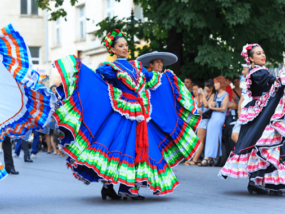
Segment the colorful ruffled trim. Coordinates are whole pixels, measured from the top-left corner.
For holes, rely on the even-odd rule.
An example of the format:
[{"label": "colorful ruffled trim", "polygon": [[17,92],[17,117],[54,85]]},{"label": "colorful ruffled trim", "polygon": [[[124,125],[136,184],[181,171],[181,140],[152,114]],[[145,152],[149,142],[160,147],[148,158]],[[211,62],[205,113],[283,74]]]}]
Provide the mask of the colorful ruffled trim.
[{"label": "colorful ruffled trim", "polygon": [[128,119],[133,120],[140,122],[146,119],[148,121],[152,118],[150,118],[152,107],[151,109],[150,96],[151,96],[149,91],[148,90],[142,91],[144,92],[139,93],[139,95],[143,100],[146,115],[144,115],[141,107],[137,100],[131,101],[124,98],[123,92],[119,89],[110,84],[108,84],[108,88],[109,94],[110,99],[113,110],[119,113],[123,116],[124,116]]},{"label": "colorful ruffled trim", "polygon": [[[157,195],[161,195],[173,192],[174,189],[179,183],[167,162],[163,159],[158,163],[156,163],[151,159],[147,162],[140,163],[135,166],[135,158],[130,156],[124,155],[117,151],[110,151],[103,145],[94,141],[92,135],[82,120],[82,110],[80,104],[80,100],[77,87],[72,87],[72,91],[67,92],[72,94],[63,101],[63,105],[53,114],[57,122],[61,128],[65,128],[63,141],[64,147],[64,151],[70,156],[67,160],[67,166],[71,168],[75,177],[87,184],[93,181],[98,181],[103,180],[112,182],[113,184],[122,183],[128,186],[134,187],[136,182],[147,182],[148,187]],[[73,75],[78,77],[80,70],[80,65],[77,70],[76,65],[80,62],[76,57],[75,60],[57,60],[58,64],[66,65],[67,62],[68,66],[57,66],[58,70],[62,77],[66,76],[67,72],[71,72]],[[93,177],[88,179],[83,176],[93,174]],[[59,61],[68,61],[63,63],[59,63]],[[67,71],[71,68],[75,71]],[[91,146],[96,144],[96,148]],[[63,80],[63,84],[67,83]]]},{"label": "colorful ruffled trim", "polygon": [[167,76],[173,83],[174,81],[175,92],[175,96],[180,105],[193,114],[195,114],[194,113],[196,109],[194,99],[192,95],[185,86],[184,84],[171,70],[167,69],[166,69],[164,73],[165,74],[167,74]]},{"label": "colorful ruffled trim", "polygon": [[161,84],[161,80],[162,74],[161,74],[158,72],[152,71],[153,75],[153,77],[147,82],[146,83],[146,89],[156,90]]},{"label": "colorful ruffled trim", "polygon": [[252,84],[251,77],[252,74],[258,71],[263,69],[264,70],[269,70],[264,66],[256,66],[255,68],[251,69],[251,70],[247,75],[245,80],[246,88],[246,92],[250,98],[251,96],[252,98],[252,93],[250,89]]},{"label": "colorful ruffled trim", "polygon": [[176,110],[178,114],[186,123],[190,125],[190,129],[191,127],[195,132],[201,120],[201,116],[200,114],[196,114],[196,108],[194,99],[192,95],[185,86],[183,82],[170,70],[166,69],[164,73],[167,77],[169,81],[170,81],[174,91],[174,94],[179,105],[176,105]]},{"label": "colorful ruffled trim", "polygon": [[[238,155],[232,152],[224,167],[220,170],[219,175],[220,177],[225,178],[228,176],[235,178],[241,178],[248,177],[249,173],[251,176],[251,180],[255,182],[256,185],[264,185],[268,184],[281,185],[279,184],[285,185],[285,168],[284,163],[281,158],[280,149],[283,145],[283,138],[285,135],[285,124],[282,119],[285,114],[285,106],[284,97],[282,97],[271,118],[269,125],[267,125],[261,137],[254,146],[245,149],[252,149],[250,153]],[[282,77],[284,80],[284,74],[281,70],[280,76],[279,76],[269,92],[264,95],[260,98],[257,103],[263,102],[264,104],[261,109],[266,106],[269,99],[276,94],[279,89],[280,91],[280,82],[283,82]]]},{"label": "colorful ruffled trim", "polygon": [[140,93],[138,92],[144,91],[144,90],[146,79],[143,73],[141,72],[143,68],[141,62],[135,61],[130,61],[131,64],[135,67],[137,75],[137,79],[135,81],[133,78],[129,73],[125,71],[117,65],[116,64],[111,62],[106,61],[102,63],[110,66],[116,71],[117,71],[116,74],[117,78],[121,80],[127,87],[135,92]]},{"label": "colorful ruffled trim", "polygon": [[0,180],[4,179],[8,174],[4,167],[1,163],[0,161]]},{"label": "colorful ruffled trim", "polygon": [[10,24],[0,30],[0,63],[2,62],[6,69],[11,73],[17,84],[21,92],[22,100],[22,106],[18,113],[8,120],[0,124],[0,140],[3,140],[5,136],[16,137],[24,135],[31,129],[34,130],[42,129],[45,125],[49,123],[53,112],[55,108],[55,104],[57,100],[55,94],[44,86],[37,83],[40,75],[32,69],[32,64],[29,50],[25,43],[23,38],[17,30]]},{"label": "colorful ruffled trim", "polygon": [[32,69],[32,62],[31,62],[29,50],[23,38],[17,30],[10,24],[0,30],[0,56],[2,55],[3,59],[2,63],[13,76],[16,81],[24,85],[28,88],[34,88],[38,82],[40,76],[37,72]]},{"label": "colorful ruffled trim", "polygon": [[190,125],[185,122],[180,118],[178,120],[177,126],[175,130],[171,135],[170,137],[164,139],[159,145],[159,147],[163,154],[163,156],[170,166],[170,167],[174,167],[178,165],[179,163],[185,159],[190,160],[196,152],[199,147],[201,143],[201,142],[198,137],[190,126]]},{"label": "colorful ruffled trim", "polygon": [[[173,90],[173,94],[177,102],[175,102],[175,108],[179,117],[178,117],[176,126],[173,132],[169,137],[164,139],[159,145],[159,147],[168,163],[172,168],[179,164],[183,159],[190,160],[196,152],[199,147],[201,142],[195,133],[195,131],[201,119],[200,115],[191,114],[194,113],[196,109],[192,99],[191,93],[186,89],[180,79],[170,70],[166,70],[163,75],[165,75],[170,83]],[[184,106],[188,107],[186,110]]]},{"label": "colorful ruffled trim", "polygon": [[[78,74],[81,66],[81,62],[73,55],[70,55],[64,58],[65,59],[56,60],[53,65],[58,69],[56,70],[65,71],[63,72],[59,72],[61,76],[62,84],[64,91],[65,98],[67,98],[72,95],[73,92],[77,84],[78,80]],[[73,66],[71,70],[69,66]]]},{"label": "colorful ruffled trim", "polygon": [[[164,159],[159,163],[155,163],[150,158],[148,162],[140,163],[135,166],[134,157],[120,155],[122,153],[115,151],[108,151],[108,149],[99,143],[95,143],[92,136],[83,122],[78,132],[72,133],[74,139],[69,138],[67,133],[65,133],[66,139],[62,139],[65,144],[64,151],[71,157],[67,160],[67,164],[74,172],[74,176],[86,184],[90,184],[90,182],[103,180],[112,182],[113,184],[117,184],[119,182],[129,186],[135,186],[135,182],[140,182],[147,181],[150,189],[158,195],[172,192],[175,187],[178,183],[177,179],[171,169],[165,161]],[[87,173],[96,172],[94,180],[88,180],[83,177],[84,171],[89,169],[93,169]],[[56,117],[58,122],[61,127],[69,127],[68,124],[65,124]],[[71,107],[70,111],[64,116],[72,115],[77,113]],[[78,99],[77,92],[77,88],[72,98],[74,100]],[[96,150],[92,145],[96,144]],[[77,107],[80,108],[79,104]]]},{"label": "colorful ruffled trim", "polygon": [[[259,98],[256,102],[254,106],[246,107],[242,108],[242,110],[239,119],[239,123],[244,124],[245,124],[255,119],[260,113],[267,104],[270,98],[275,96],[276,94],[276,93],[281,86],[280,79],[277,79],[273,85],[272,86],[270,90],[261,96]],[[280,103],[279,103],[277,107],[277,110],[281,110],[282,106]],[[278,117],[278,113],[276,113],[274,117]],[[255,72],[261,69],[258,69],[253,72]],[[251,80],[248,80],[248,82],[250,81],[251,83]]]},{"label": "colorful ruffled trim", "polygon": [[[65,96],[65,99],[60,103],[62,103],[61,107],[57,109],[53,115],[57,119],[58,125],[63,127],[69,130],[73,135],[75,137],[79,130],[82,122],[82,116],[79,104],[79,100],[78,96],[71,96],[74,92],[75,88],[77,87],[80,68],[81,68],[81,61],[73,55],[70,55],[66,57],[55,61],[54,64],[58,71],[62,79]],[[67,114],[68,112],[72,112],[72,114]]]}]

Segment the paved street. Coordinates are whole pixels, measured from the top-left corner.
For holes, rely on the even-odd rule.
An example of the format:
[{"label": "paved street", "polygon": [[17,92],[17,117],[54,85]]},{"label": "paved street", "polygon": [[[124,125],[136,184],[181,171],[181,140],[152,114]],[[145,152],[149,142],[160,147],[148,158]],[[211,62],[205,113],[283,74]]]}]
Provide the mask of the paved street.
[{"label": "paved street", "polygon": [[[225,181],[218,178],[217,175],[219,168],[212,167],[206,168],[178,165],[174,170],[180,182],[174,193],[166,196],[153,196],[149,190],[143,189],[140,193],[148,198],[144,201],[134,201],[130,200],[111,201],[113,200],[102,201],[100,193],[102,185],[97,183],[93,183],[88,186],[76,180],[69,169],[65,167],[65,159],[59,156],[55,156],[40,152],[33,163],[25,163],[22,157],[14,159],[16,168],[21,173],[18,175],[10,175],[0,183],[0,214],[57,214],[90,213],[119,214],[134,213],[138,214],[143,213],[161,213],[165,214],[172,213],[195,213],[199,214],[220,213],[278,213],[284,212],[285,206],[285,197],[249,195],[246,189],[247,183],[247,179],[228,179]],[[3,162],[3,154],[0,154],[0,161]]]}]

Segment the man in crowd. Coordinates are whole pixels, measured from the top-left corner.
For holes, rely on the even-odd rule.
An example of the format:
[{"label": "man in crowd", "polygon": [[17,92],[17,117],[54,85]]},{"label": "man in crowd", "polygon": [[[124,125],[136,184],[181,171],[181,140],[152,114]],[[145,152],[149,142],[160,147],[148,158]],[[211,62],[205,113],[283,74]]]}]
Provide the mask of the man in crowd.
[{"label": "man in crowd", "polygon": [[[160,52],[154,51],[154,52],[147,54],[145,54],[137,58],[137,60],[141,62],[143,66],[150,67],[151,69],[151,71],[155,71],[161,73],[163,72],[163,66],[166,66],[171,65],[177,62],[178,60],[177,56],[171,53],[165,52]],[[184,82],[185,86],[191,93],[194,98],[193,89],[193,83],[191,78],[186,78]],[[197,115],[199,114],[197,108],[196,111],[193,113]]]},{"label": "man in crowd", "polygon": [[234,121],[238,119],[238,113],[237,115],[238,109],[238,104],[240,100],[241,96],[242,90],[240,87],[240,81],[238,77],[236,77],[233,79],[233,83],[235,87],[232,90],[233,94],[232,98],[232,102],[229,106],[230,115],[232,116],[232,121]]},{"label": "man in crowd", "polygon": [[240,82],[239,77],[235,77],[233,80],[233,83],[235,87],[234,87],[233,92],[233,96],[234,100],[236,96],[239,100],[240,99],[242,91],[242,88],[240,86]]},{"label": "man in crowd", "polygon": [[[240,114],[242,108],[248,104],[252,99],[253,98],[250,98],[246,92],[246,86],[244,83],[244,87],[243,85],[242,90],[241,97],[238,104],[238,118]],[[232,132],[232,136],[231,136],[233,141],[236,142],[238,141],[239,134],[241,126],[241,125],[242,124],[236,123],[234,127]],[[242,64],[243,68],[242,73],[245,78],[248,73],[249,71],[249,66],[246,64]]]},{"label": "man in crowd", "polygon": [[20,154],[21,148],[23,149],[24,153],[24,161],[27,162],[31,163],[34,162],[30,159],[29,144],[28,139],[29,139],[32,132],[33,131],[29,131],[26,135],[21,138],[17,139],[17,145],[16,143],[15,154],[14,152],[13,157],[18,157]]},{"label": "man in crowd", "polygon": [[[151,68],[151,71],[154,71],[162,73],[163,71],[163,66],[166,66],[171,65],[177,62],[178,59],[177,56],[171,53],[165,52],[160,52],[154,51],[154,52],[147,54],[145,54],[137,58],[138,61],[142,61],[141,62],[143,65]],[[185,86],[191,93],[194,98],[193,89],[193,82],[191,78],[187,77],[184,81]]]},{"label": "man in crowd", "polygon": [[154,59],[156,60],[152,60],[149,65],[149,67],[150,67],[152,71],[156,71],[162,73],[163,71],[163,60],[161,59]]},{"label": "man in crowd", "polygon": [[36,155],[38,151],[38,149],[40,138],[40,132],[36,131],[33,131],[34,138],[33,140],[31,154],[31,158],[36,158]]},{"label": "man in crowd", "polygon": [[184,84],[185,86],[189,91],[192,95],[194,97],[195,97],[193,93],[193,82],[191,78],[187,77],[186,77],[184,81]]},{"label": "man in crowd", "polygon": [[225,80],[226,88],[226,92],[228,92],[229,96],[229,102],[233,101],[232,100],[232,95],[233,97],[232,92],[233,94],[231,86],[230,85],[232,81],[232,79],[228,77],[226,77],[226,82]]}]

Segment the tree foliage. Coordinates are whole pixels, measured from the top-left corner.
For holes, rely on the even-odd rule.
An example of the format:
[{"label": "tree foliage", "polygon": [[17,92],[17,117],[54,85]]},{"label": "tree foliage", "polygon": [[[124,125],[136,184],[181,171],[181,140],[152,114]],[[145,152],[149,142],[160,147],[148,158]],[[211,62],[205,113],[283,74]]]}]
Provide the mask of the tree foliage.
[{"label": "tree foliage", "polygon": [[[139,39],[143,39],[149,42],[149,46],[145,46],[139,50],[140,54],[146,53],[154,50],[161,51],[168,51],[176,54],[179,58],[179,62],[172,66],[175,72],[182,78],[187,76],[191,77],[196,81],[202,81],[220,75],[232,77],[240,74],[241,66],[244,62],[240,54],[243,46],[247,43],[259,43],[265,51],[267,56],[267,62],[272,66],[276,66],[283,61],[283,52],[285,48],[285,15],[284,10],[285,4],[285,0],[265,0],[267,1],[253,0],[249,1],[245,0],[201,0],[197,1],[193,0],[134,0],[134,3],[142,6],[144,15],[148,20],[144,22],[131,23],[126,19],[120,20],[116,17],[112,19],[107,18],[98,24],[102,28],[95,34],[101,37],[115,28],[120,28],[127,32],[131,43],[130,49],[134,50],[132,39],[134,35]],[[46,0],[37,0],[42,3],[49,2]],[[59,11],[58,15],[64,15],[62,11]],[[56,0],[58,2],[62,5],[62,1]]]},{"label": "tree foliage", "polygon": [[[67,12],[62,8],[61,8],[64,2],[64,0],[37,0],[37,6],[42,9],[45,10],[51,11],[49,21],[56,21],[58,18],[63,17],[66,21]],[[72,6],[74,6],[78,1],[79,0],[69,0]],[[52,11],[50,4],[54,4],[56,10],[54,11]]]}]

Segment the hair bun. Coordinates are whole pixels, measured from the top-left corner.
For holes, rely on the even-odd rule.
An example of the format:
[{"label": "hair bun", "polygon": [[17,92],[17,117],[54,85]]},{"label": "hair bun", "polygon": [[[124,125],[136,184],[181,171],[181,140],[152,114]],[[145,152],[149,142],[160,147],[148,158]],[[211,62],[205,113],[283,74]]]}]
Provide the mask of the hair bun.
[{"label": "hair bun", "polygon": [[256,44],[248,44],[244,46],[243,45],[242,53],[241,51],[241,55],[245,60],[247,65],[250,65],[250,62],[248,54],[248,50],[251,50],[255,47],[260,47],[260,45]]}]

